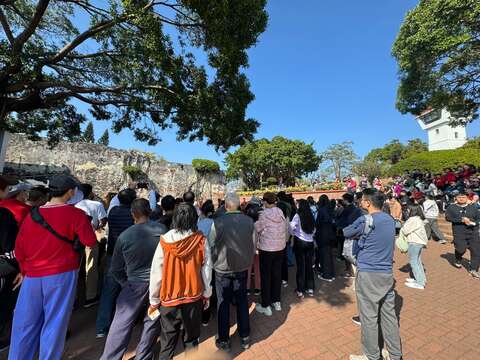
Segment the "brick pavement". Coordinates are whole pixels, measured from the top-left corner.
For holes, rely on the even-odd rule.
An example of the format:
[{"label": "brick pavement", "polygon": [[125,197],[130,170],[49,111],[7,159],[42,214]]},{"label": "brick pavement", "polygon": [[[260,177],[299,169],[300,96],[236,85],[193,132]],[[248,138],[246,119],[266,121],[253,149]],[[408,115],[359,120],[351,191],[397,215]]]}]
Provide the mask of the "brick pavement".
[{"label": "brick pavement", "polygon": [[[467,273],[465,269],[457,270],[449,264],[453,257],[453,245],[441,245],[431,242],[424,253],[423,260],[427,269],[428,287],[423,291],[408,289],[403,285],[408,269],[406,256],[396,252],[395,273],[398,294],[397,301],[405,359],[425,360],[430,359],[440,360],[453,359],[480,360],[480,313],[478,305],[480,298],[480,281],[472,279]],[[340,278],[331,284],[317,281],[316,297],[300,301],[295,297],[293,282],[283,292],[283,310],[268,318],[255,312],[253,302],[251,308],[252,348],[242,353],[239,348],[237,336],[232,338],[233,348],[230,358],[245,360],[308,359],[348,359],[349,353],[360,353],[360,329],[350,321],[351,316],[356,313],[354,294],[349,287],[349,281]],[[71,329],[73,335],[67,344],[64,359],[86,360],[99,359],[105,341],[95,339],[94,320],[96,308],[85,310],[79,310],[74,313]],[[217,359],[214,344],[215,324],[202,329],[201,347],[202,359]],[[133,351],[137,342],[140,329],[136,327],[131,345]],[[125,359],[133,357],[134,353],[130,350]],[[293,281],[294,272],[292,268],[290,275]],[[237,329],[233,325],[232,334]],[[184,358],[181,354],[178,359]]]}]

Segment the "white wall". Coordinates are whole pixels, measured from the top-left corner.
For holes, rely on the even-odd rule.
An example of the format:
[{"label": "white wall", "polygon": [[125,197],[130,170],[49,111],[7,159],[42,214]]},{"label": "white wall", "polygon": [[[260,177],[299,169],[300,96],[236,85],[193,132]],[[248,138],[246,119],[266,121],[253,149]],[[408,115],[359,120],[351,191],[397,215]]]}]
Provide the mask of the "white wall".
[{"label": "white wall", "polygon": [[428,143],[429,151],[442,150],[449,150],[458,148],[462,146],[466,143],[467,139],[466,126],[461,126],[453,127],[449,125],[451,118],[449,112],[444,109],[441,112],[441,117],[437,120],[426,124],[422,121],[422,117],[417,118],[417,120],[422,129],[427,131],[428,137]]}]

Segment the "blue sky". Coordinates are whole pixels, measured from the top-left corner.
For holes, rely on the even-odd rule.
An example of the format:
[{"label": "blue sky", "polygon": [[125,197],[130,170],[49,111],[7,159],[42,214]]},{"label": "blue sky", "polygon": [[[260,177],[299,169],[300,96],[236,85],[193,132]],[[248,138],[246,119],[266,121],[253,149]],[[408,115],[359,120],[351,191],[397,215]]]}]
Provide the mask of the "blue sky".
[{"label": "blue sky", "polygon": [[[362,157],[372,148],[381,146],[395,138],[405,141],[417,137],[426,140],[426,136],[411,115],[402,115],[395,108],[396,89],[398,84],[396,63],[391,54],[391,48],[406,12],[414,7],[418,1],[410,0],[357,1],[315,0],[270,0],[268,4],[269,22],[266,32],[262,34],[257,45],[249,51],[250,66],[246,71],[256,100],[248,107],[248,116],[256,118],[261,124],[256,138],[269,138],[278,135],[314,143],[315,148],[320,152],[330,145],[348,140],[354,141],[354,150]],[[193,158],[206,158],[223,162],[224,155],[216,153],[214,149],[201,142],[177,142],[174,129],[162,133],[162,142],[153,147],[135,141],[129,132],[125,131],[118,135],[110,133],[110,145],[117,148],[136,149],[157,153],[170,161],[190,163]],[[95,127],[97,138],[108,127],[108,123],[96,122]],[[468,136],[474,136],[480,133],[479,121],[468,128]]]}]

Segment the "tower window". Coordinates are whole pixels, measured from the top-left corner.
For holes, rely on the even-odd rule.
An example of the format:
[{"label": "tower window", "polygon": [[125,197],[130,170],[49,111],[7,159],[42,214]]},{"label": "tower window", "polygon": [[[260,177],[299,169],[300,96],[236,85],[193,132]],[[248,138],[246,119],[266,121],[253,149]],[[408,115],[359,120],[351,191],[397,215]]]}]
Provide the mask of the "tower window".
[{"label": "tower window", "polygon": [[458,139],[458,132],[456,132],[454,133],[455,139]]},{"label": "tower window", "polygon": [[436,129],[436,133],[438,136],[439,132],[439,129]]}]

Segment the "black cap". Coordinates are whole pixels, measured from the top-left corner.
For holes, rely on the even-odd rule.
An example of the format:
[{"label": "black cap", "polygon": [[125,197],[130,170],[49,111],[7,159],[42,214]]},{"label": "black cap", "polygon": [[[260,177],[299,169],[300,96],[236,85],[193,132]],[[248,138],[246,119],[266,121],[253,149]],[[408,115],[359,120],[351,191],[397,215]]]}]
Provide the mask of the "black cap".
[{"label": "black cap", "polygon": [[49,188],[54,191],[67,191],[71,189],[73,189],[79,186],[79,185],[76,180],[75,181],[73,177],[66,175],[59,175],[52,178],[49,183]]}]

